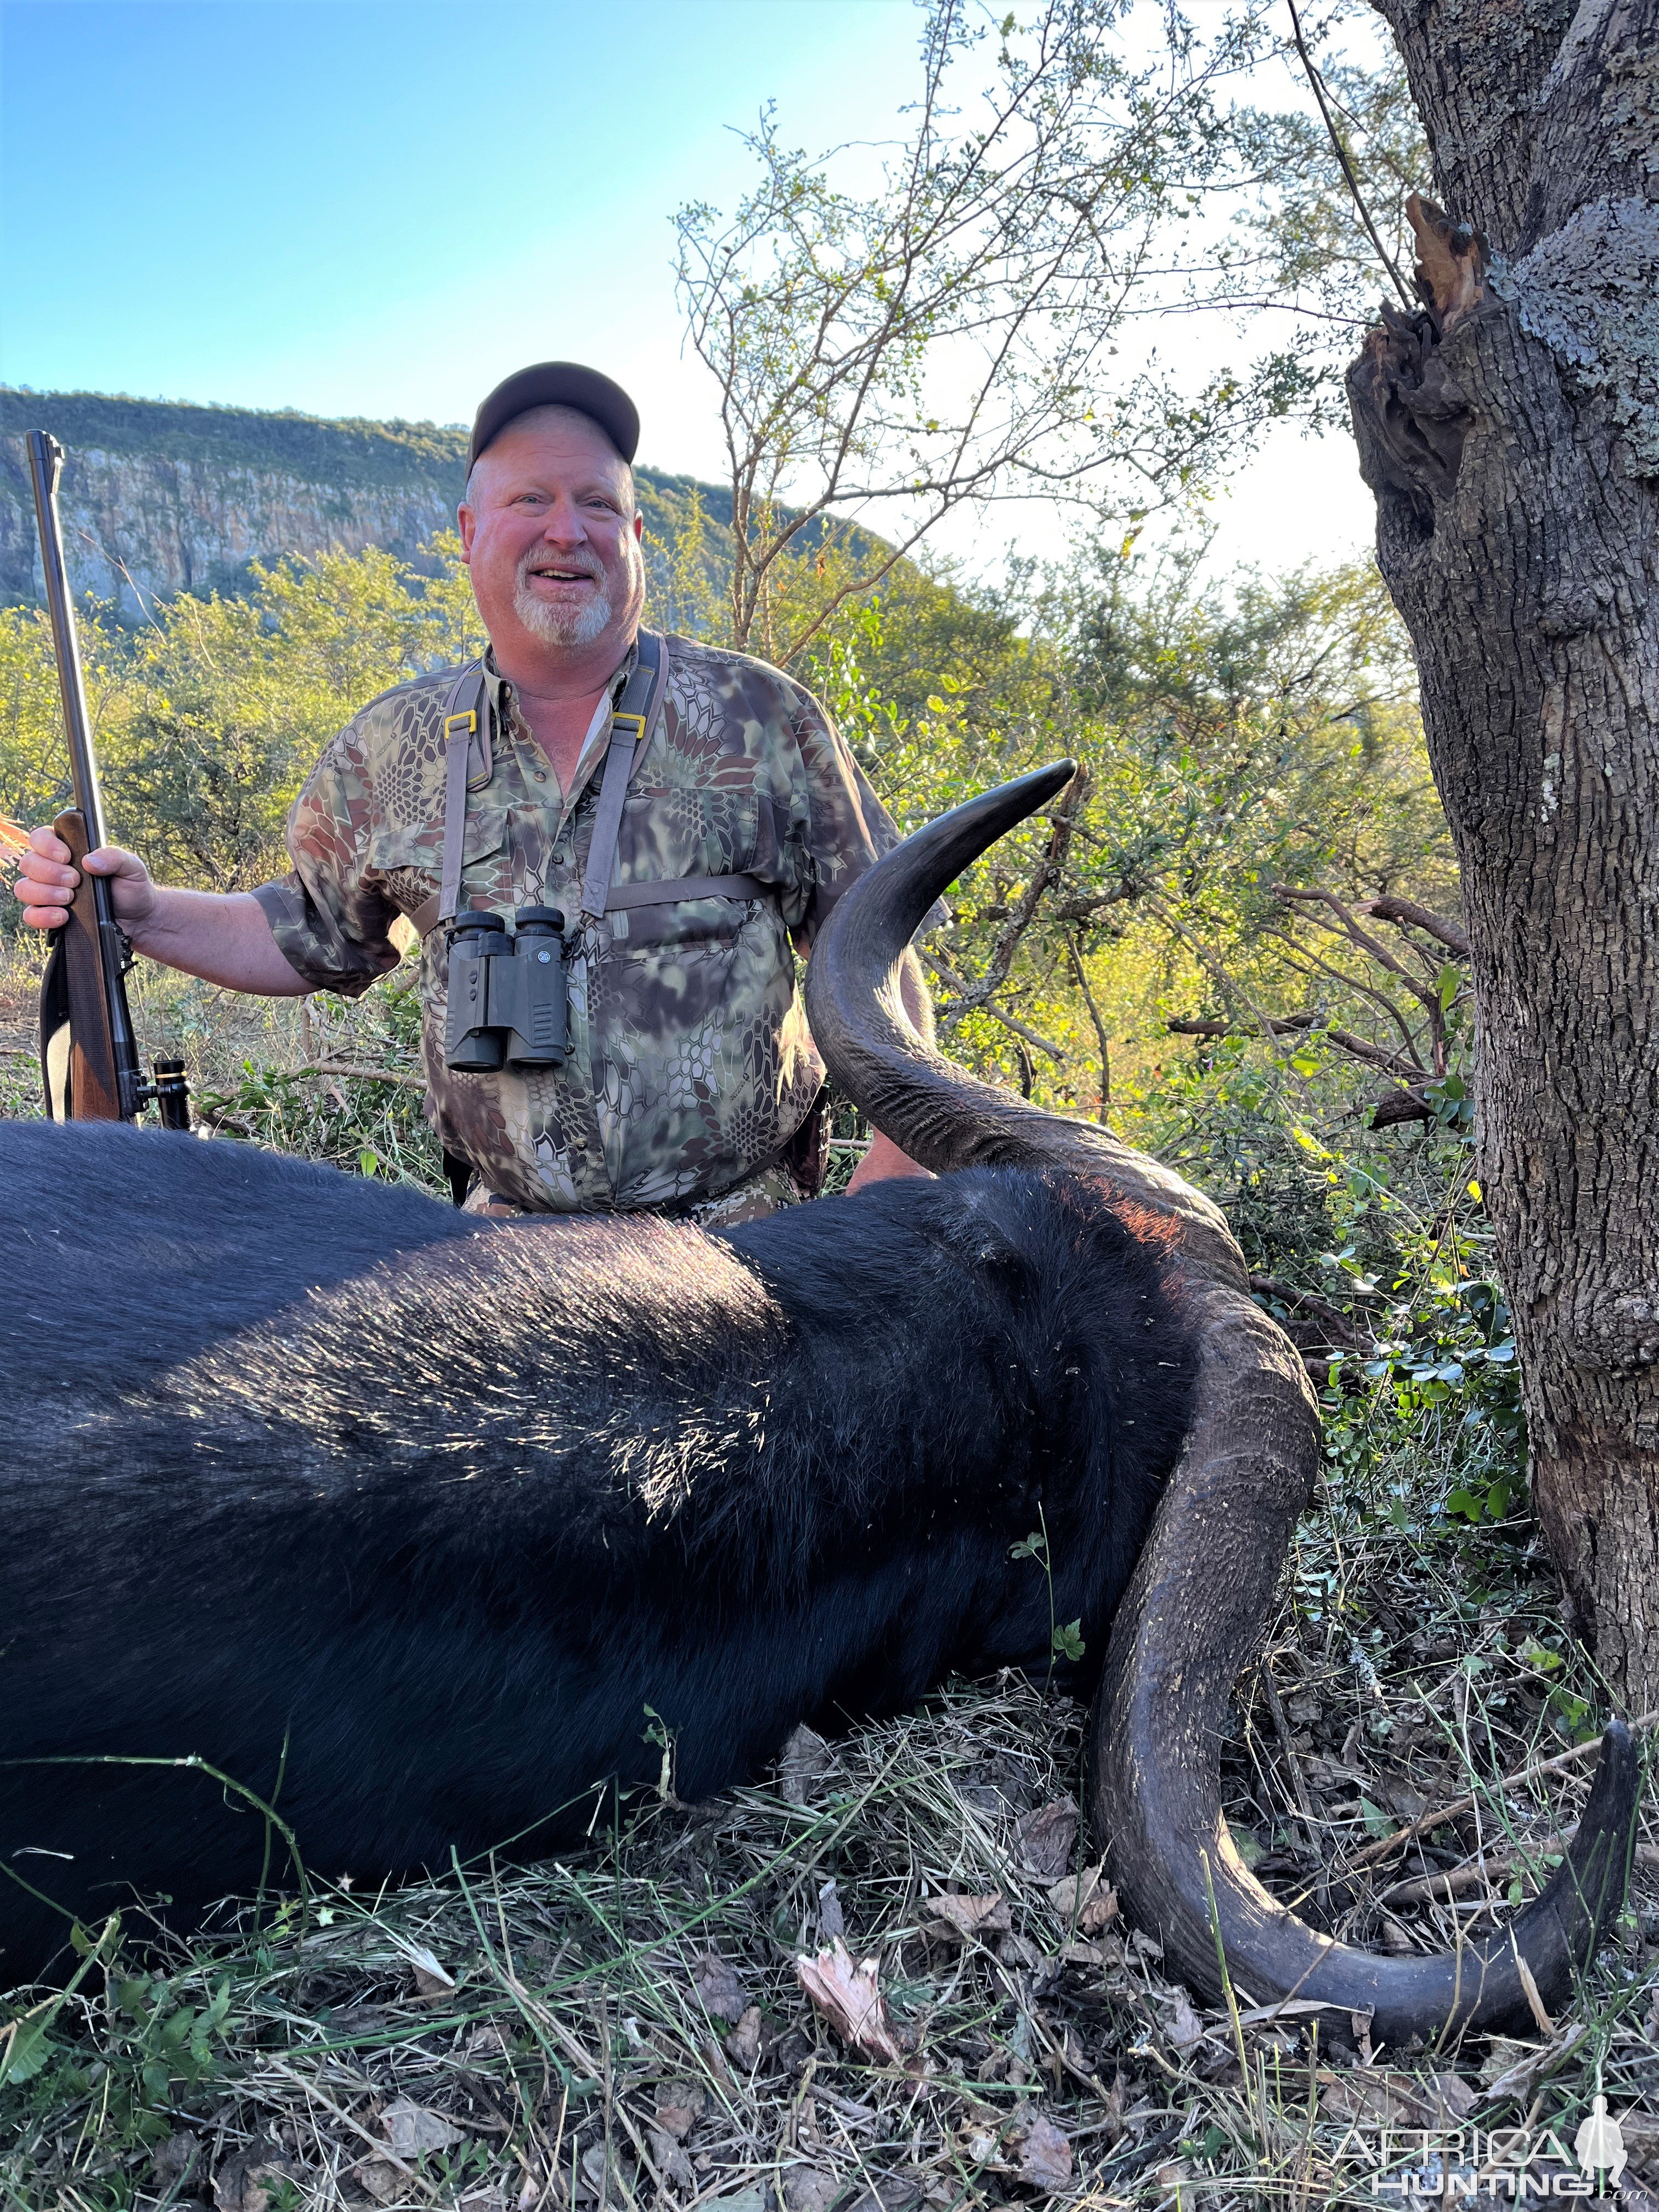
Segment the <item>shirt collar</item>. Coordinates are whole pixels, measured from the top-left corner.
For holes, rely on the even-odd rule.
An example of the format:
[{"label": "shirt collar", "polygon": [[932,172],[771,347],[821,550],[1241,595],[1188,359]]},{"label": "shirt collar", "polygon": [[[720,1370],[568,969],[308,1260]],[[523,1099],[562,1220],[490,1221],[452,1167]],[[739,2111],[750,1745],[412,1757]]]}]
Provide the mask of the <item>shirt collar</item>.
[{"label": "shirt collar", "polygon": [[[489,705],[499,726],[502,711],[501,692],[511,688],[498,670],[492,644],[486,647],[483,665]],[[622,688],[633,672],[638,659],[637,631],[623,657],[609,681],[608,686],[613,706]]]},{"label": "shirt collar", "polygon": [[[637,632],[598,703],[579,757],[569,791],[560,790],[560,824],[561,828],[588,786],[606,749],[611,715],[638,661]],[[498,732],[510,727],[518,741],[530,747],[539,758],[541,750],[514,708],[511,684],[501,675],[494,659],[493,645],[485,649],[483,669],[493,728]]]}]

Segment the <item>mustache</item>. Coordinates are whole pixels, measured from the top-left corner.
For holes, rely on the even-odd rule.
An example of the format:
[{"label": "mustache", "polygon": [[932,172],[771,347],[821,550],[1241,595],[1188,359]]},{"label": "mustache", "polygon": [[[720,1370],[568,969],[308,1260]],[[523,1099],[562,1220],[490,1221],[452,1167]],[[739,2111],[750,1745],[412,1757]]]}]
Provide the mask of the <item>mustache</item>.
[{"label": "mustache", "polygon": [[559,556],[532,549],[521,557],[517,571],[517,581],[522,586],[532,574],[555,569],[584,574],[598,581],[604,582],[604,569],[597,557],[590,554]]}]

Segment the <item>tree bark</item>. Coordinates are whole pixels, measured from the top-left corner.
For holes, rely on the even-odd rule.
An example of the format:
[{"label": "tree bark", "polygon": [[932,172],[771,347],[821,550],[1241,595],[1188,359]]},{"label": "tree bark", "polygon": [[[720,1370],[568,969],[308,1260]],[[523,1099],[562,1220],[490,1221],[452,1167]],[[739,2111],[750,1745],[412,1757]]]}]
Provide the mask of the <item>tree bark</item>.
[{"label": "tree bark", "polygon": [[1617,1697],[1639,1711],[1659,1704],[1659,0],[1379,0],[1405,61],[1447,209],[1413,203],[1424,311],[1413,318],[1386,308],[1348,379],[1363,470],[1378,502],[1378,563],[1414,641],[1431,757],[1461,862],[1481,1039],[1476,1087],[1477,1155],[1522,1359],[1535,1504],[1576,1612]]}]

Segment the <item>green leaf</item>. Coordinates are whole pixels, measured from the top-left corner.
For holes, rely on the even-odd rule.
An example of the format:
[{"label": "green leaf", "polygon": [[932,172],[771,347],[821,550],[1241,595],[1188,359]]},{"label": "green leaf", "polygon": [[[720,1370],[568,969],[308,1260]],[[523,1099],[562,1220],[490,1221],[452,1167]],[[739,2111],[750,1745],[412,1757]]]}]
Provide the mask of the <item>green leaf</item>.
[{"label": "green leaf", "polygon": [[19,2024],[0,2064],[0,2085],[29,2080],[40,2071],[54,2049],[47,2033],[48,2023],[56,2007],[52,2007],[38,2018],[26,2019]]},{"label": "green leaf", "polygon": [[1080,1634],[1080,1617],[1068,1625],[1056,1626],[1053,1632],[1053,1649],[1056,1656],[1074,1662],[1080,1662],[1085,1656],[1085,1644]]},{"label": "green leaf", "polygon": [[1394,1833],[1395,1822],[1388,1814],[1362,1795],[1359,1800],[1359,1809],[1368,1833],[1373,1839],[1380,1839]]}]

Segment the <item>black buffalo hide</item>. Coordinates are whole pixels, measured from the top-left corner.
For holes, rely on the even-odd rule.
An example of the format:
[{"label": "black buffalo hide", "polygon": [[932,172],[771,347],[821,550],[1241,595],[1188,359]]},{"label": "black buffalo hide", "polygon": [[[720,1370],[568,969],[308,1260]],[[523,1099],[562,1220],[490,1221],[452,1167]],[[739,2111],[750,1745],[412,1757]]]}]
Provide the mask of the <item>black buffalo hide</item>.
[{"label": "black buffalo hide", "polygon": [[[995,1169],[890,1184],[713,1237],[649,1218],[483,1225],[416,1195],[229,1145],[123,1128],[0,1125],[0,1221],[16,1285],[0,1316],[0,1863],[88,1922],[139,1892],[170,1895],[178,1919],[260,1879],[265,1822],[199,1771],[36,1760],[196,1756],[270,1798],[318,1874],[376,1880],[519,1838],[527,1856],[584,1832],[612,1777],[625,1789],[658,1779],[653,1712],[673,1738],[675,1789],[695,1800],[756,1772],[802,1719],[824,1730],[908,1703],[950,1674],[1047,1659],[1052,1597],[1042,1564],[1010,1549],[1046,1522],[1057,1620],[1079,1617],[1093,1663],[1180,1443],[1191,1388],[1192,1348],[1156,1231],[1118,1217],[1085,1178]],[[35,1972],[68,1923],[0,1875],[0,1981]]]}]

